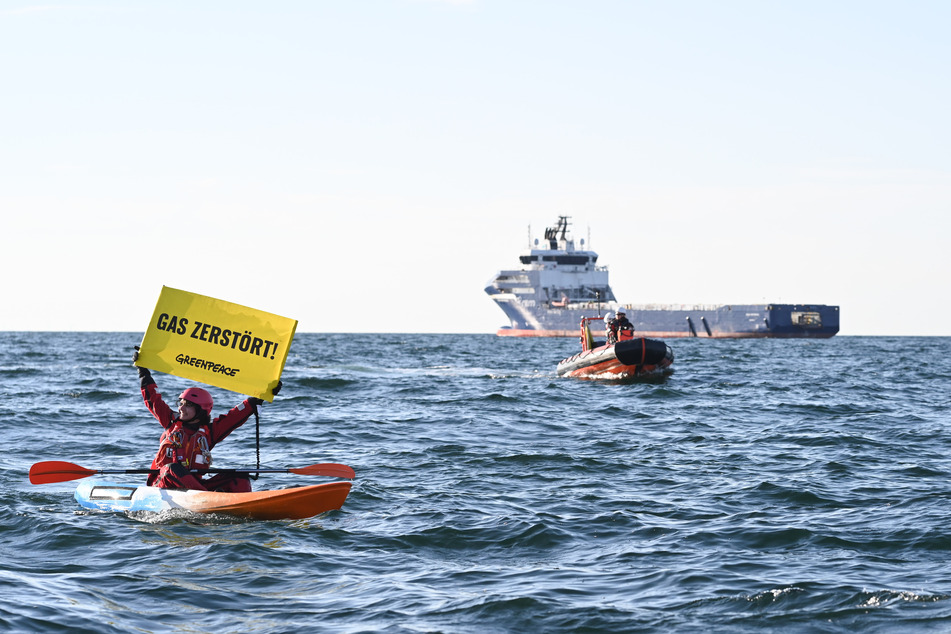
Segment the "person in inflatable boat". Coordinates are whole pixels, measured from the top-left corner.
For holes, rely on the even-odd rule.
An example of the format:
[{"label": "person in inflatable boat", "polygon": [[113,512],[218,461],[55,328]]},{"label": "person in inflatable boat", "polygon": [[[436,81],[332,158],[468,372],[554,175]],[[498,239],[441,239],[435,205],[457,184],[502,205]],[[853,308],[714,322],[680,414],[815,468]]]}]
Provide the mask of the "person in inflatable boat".
[{"label": "person in inflatable boat", "polygon": [[[141,392],[145,405],[163,427],[159,449],[151,465],[152,471],[146,484],[160,488],[189,489],[228,492],[251,492],[250,477],[241,473],[219,473],[205,480],[200,473],[191,473],[195,469],[208,469],[211,465],[211,449],[249,419],[263,400],[253,397],[248,398],[225,414],[212,419],[213,398],[205,389],[191,387],[183,391],[179,398],[177,412],[165,403],[149,370],[138,366]],[[276,396],[282,385],[279,381],[272,393]],[[137,349],[133,356],[133,362],[139,358]]]},{"label": "person in inflatable boat", "polygon": [[617,342],[617,322],[613,312],[608,311],[604,318],[606,343],[612,344]]},{"label": "person in inflatable boat", "polygon": [[616,312],[616,316],[614,329],[616,334],[617,340],[631,339],[633,338],[634,328],[632,323],[627,319],[625,309],[621,306]]}]

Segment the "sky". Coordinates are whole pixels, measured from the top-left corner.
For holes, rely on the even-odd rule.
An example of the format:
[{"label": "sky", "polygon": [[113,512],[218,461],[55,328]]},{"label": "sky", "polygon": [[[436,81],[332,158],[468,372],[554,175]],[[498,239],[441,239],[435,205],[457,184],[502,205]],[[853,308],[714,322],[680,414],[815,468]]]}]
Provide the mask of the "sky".
[{"label": "sky", "polygon": [[145,331],[163,285],[298,319],[298,332],[493,333],[508,320],[482,290],[498,270],[518,267],[518,255],[561,215],[570,216],[574,235],[599,254],[618,299],[626,303],[821,303],[841,306],[841,335],[951,335],[951,109],[951,2],[709,0],[558,0],[170,1],[0,2],[0,264],[4,273],[0,330]]}]

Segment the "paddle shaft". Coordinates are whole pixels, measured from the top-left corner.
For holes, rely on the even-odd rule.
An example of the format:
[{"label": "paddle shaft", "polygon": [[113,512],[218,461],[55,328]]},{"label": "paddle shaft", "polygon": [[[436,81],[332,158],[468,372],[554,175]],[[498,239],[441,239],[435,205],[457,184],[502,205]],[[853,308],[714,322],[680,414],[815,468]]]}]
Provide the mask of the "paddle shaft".
[{"label": "paddle shaft", "polygon": [[[57,461],[35,463],[30,469],[29,478],[31,483],[36,484],[63,482],[82,478],[98,474],[106,475],[121,474],[147,474],[158,473],[158,470],[152,469],[98,470],[89,469],[73,463]],[[192,473],[286,473],[292,473],[300,475],[319,475],[352,479],[356,476],[353,469],[346,465],[334,463],[321,463],[298,468],[280,469],[225,469],[215,468],[192,470]]]},{"label": "paddle shaft", "polygon": [[[293,470],[287,469],[237,469],[209,468],[207,469],[193,469],[189,472],[193,474],[214,473],[289,473]],[[159,473],[158,469],[139,468],[141,469],[109,470],[88,470],[101,475],[134,474],[148,474]]]}]

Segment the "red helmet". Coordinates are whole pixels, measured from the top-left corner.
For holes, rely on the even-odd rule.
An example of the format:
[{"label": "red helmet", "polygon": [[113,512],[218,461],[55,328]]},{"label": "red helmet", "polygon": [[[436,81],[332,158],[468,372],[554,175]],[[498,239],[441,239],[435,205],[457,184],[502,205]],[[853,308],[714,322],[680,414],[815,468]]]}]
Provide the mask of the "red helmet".
[{"label": "red helmet", "polygon": [[193,403],[202,409],[210,416],[213,408],[213,398],[206,390],[199,388],[187,388],[180,396],[179,398]]}]

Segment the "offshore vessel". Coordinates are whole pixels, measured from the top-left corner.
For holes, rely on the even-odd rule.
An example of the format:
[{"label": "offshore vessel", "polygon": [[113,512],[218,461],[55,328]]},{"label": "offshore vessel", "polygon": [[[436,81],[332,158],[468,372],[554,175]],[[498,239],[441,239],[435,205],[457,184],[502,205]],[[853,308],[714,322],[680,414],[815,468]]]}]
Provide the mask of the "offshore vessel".
[{"label": "offshore vessel", "polygon": [[[485,290],[511,321],[496,332],[500,336],[545,337],[576,336],[582,318],[603,315],[620,307],[609,283],[607,266],[597,265],[598,253],[584,249],[583,238],[578,249],[569,233],[569,216],[559,216],[557,225],[546,229],[543,243],[536,239],[533,246],[520,255],[521,269],[500,270],[489,282]],[[639,336],[656,337],[760,338],[826,338],[834,336],[839,331],[839,307],[830,305],[765,303],[759,304],[688,305],[623,304],[627,315]]]}]

